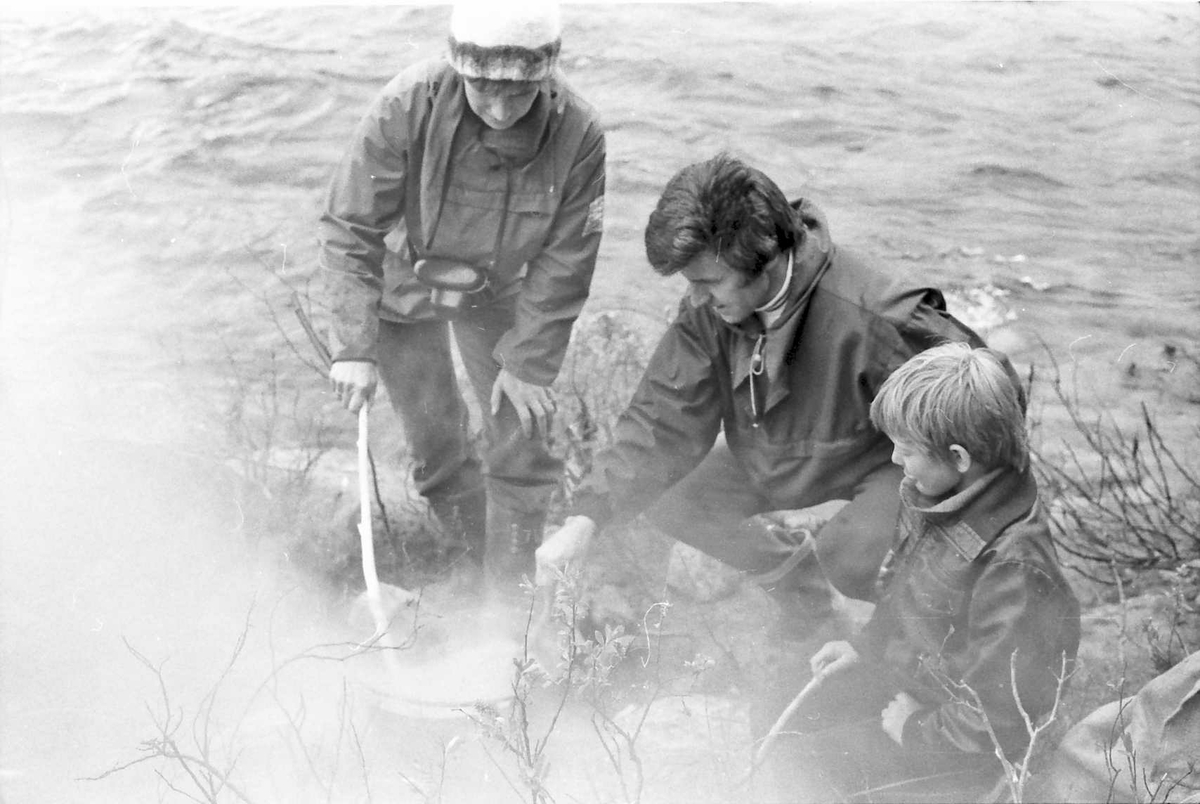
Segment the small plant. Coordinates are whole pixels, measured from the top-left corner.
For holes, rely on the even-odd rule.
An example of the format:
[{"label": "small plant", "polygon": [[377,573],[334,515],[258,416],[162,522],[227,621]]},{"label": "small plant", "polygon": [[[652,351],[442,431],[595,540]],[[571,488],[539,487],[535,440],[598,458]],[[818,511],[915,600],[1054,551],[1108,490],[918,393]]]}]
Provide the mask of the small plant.
[{"label": "small plant", "polygon": [[[528,793],[531,804],[544,804],[553,800],[544,784],[549,771],[546,749],[570,694],[576,647],[575,630],[578,619],[578,608],[573,598],[568,600],[556,594],[551,616],[557,620],[568,637],[564,652],[566,674],[553,716],[541,737],[531,736],[530,712],[533,707],[534,689],[550,686],[554,683],[539,661],[531,655],[530,643],[548,622],[545,611],[539,618],[538,606],[548,603],[529,583],[522,585],[530,601],[524,634],[522,655],[514,659],[514,672],[511,684],[513,696],[507,710],[503,712],[493,705],[478,703],[470,715],[486,738],[500,745],[501,749],[516,760],[522,788]],[[521,796],[522,791],[493,759],[496,766],[514,791]]]},{"label": "small plant", "polygon": [[1068,683],[1074,672],[1073,661],[1063,654],[1055,688],[1055,696],[1050,710],[1036,719],[1029,713],[1021,697],[1017,677],[1017,650],[1010,655],[1010,682],[1012,695],[1026,730],[1028,740],[1024,751],[1020,757],[1008,757],[988,716],[978,692],[968,684],[949,677],[935,663],[926,662],[925,667],[950,695],[952,700],[976,713],[984,725],[996,756],[1003,770],[1003,779],[1012,802],[1019,804],[1024,801],[1035,759],[1048,745],[1044,739],[1048,731],[1057,720]]},{"label": "small plant", "polygon": [[[477,703],[471,716],[480,729],[484,737],[499,744],[504,751],[516,759],[522,786],[528,793],[531,804],[543,804],[552,800],[545,783],[549,768],[545,752],[553,728],[548,729],[541,738],[531,738],[529,718],[532,689],[543,681],[544,675],[534,660],[525,657],[514,662],[515,670],[512,686],[513,700],[506,713],[491,704]],[[522,795],[522,789],[515,785],[497,762],[497,768],[517,795]]]},{"label": "small plant", "polygon": [[1182,572],[1176,572],[1169,592],[1170,598],[1169,618],[1164,632],[1151,618],[1142,623],[1142,630],[1146,640],[1155,674],[1160,674],[1174,667],[1180,660],[1196,650],[1197,646],[1190,644],[1184,634],[1184,627],[1187,614],[1196,614],[1185,598],[1185,589],[1194,589],[1192,584],[1185,586],[1183,581],[1189,576]]},{"label": "small plant", "polygon": [[[128,652],[155,676],[161,700],[161,712],[146,707],[154,720],[156,735],[140,743],[138,758],[117,765],[89,780],[98,781],[146,763],[156,764],[155,773],[169,789],[193,800],[215,803],[230,798],[249,804],[250,800],[232,779],[237,757],[218,760],[211,730],[214,706],[219,689],[245,646],[248,626],[239,638],[230,660],[191,718],[190,743],[180,730],[185,720],[184,710],[173,702],[163,671],[163,663],[155,664],[132,646],[128,640],[123,640]],[[172,778],[167,775],[173,767],[177,772]]]},{"label": "small plant", "polygon": [[[520,794],[523,788],[532,804],[553,801],[546,782],[550,770],[545,751],[570,696],[576,696],[590,708],[590,723],[619,784],[625,802],[640,802],[644,783],[643,763],[636,744],[661,685],[655,687],[648,699],[639,704],[631,719],[615,716],[611,713],[624,702],[632,687],[616,679],[616,672],[625,662],[638,636],[626,632],[624,625],[606,625],[585,635],[583,628],[586,619],[580,596],[581,575],[576,567],[557,571],[553,591],[527,589],[532,599],[526,630],[524,655],[514,661],[513,700],[505,712],[493,706],[477,705],[472,716],[485,738],[498,745],[517,762],[520,786],[509,779],[510,786]],[[537,689],[559,687],[552,716],[539,737],[532,736],[530,715]],[[547,668],[531,655],[530,641],[552,635],[558,650],[553,655],[555,667]],[[653,645],[649,631],[645,637]]]},{"label": "small plant", "polygon": [[1130,724],[1137,717],[1129,711],[1134,700],[1126,696],[1122,685],[1107,737],[1101,740],[1108,777],[1108,793],[1105,802],[1132,801],[1141,804],[1159,804],[1174,800],[1193,801],[1195,795],[1177,799],[1171,795],[1183,784],[1194,777],[1200,769],[1200,761],[1193,760],[1176,775],[1149,767],[1154,763],[1144,761],[1130,732]]},{"label": "small plant", "polygon": [[[189,800],[216,803],[234,801],[251,804],[246,767],[238,765],[244,751],[242,727],[259,701],[269,700],[286,724],[288,735],[285,739],[293,758],[301,762],[306,773],[298,775],[320,788],[325,799],[332,800],[338,787],[339,763],[344,750],[357,762],[363,785],[370,800],[370,779],[359,729],[351,717],[351,692],[344,678],[338,703],[337,737],[333,745],[306,739],[303,728],[311,702],[291,688],[286,695],[281,681],[288,672],[315,663],[342,663],[373,654],[378,656],[410,649],[419,626],[419,613],[413,611],[408,634],[395,646],[386,646],[379,640],[370,643],[338,642],[315,644],[282,659],[276,652],[272,627],[267,630],[271,670],[255,684],[241,704],[240,713],[230,719],[218,712],[217,700],[233,697],[229,682],[236,667],[247,655],[254,605],[248,610],[232,652],[216,678],[188,716],[186,706],[171,693],[163,661],[156,664],[125,639],[125,647],[135,660],[153,674],[160,699],[160,708],[146,705],[154,726],[154,735],[139,744],[137,758],[119,763],[86,781],[98,781],[148,765],[166,787]],[[400,771],[398,776],[416,791],[420,789]],[[443,751],[443,764],[453,744]]]},{"label": "small plant", "polygon": [[[305,487],[315,465],[331,447],[333,428],[326,420],[321,402],[304,380],[310,378],[324,380],[328,367],[328,350],[308,351],[285,310],[292,309],[309,338],[312,303],[306,283],[302,292],[293,286],[285,274],[286,264],[276,268],[247,246],[246,251],[258,263],[269,287],[260,288],[227,267],[226,274],[249,298],[255,300],[278,337],[269,347],[255,348],[253,343],[239,343],[236,348],[225,343],[228,385],[223,414],[228,446],[243,475],[260,486],[269,498],[277,489],[294,496]],[[271,291],[288,296],[285,302],[272,297]]]},{"label": "small plant", "polygon": [[653,703],[654,696],[644,704],[633,725],[623,725],[611,714],[611,704],[621,698],[613,682],[613,673],[626,658],[636,636],[625,633],[624,626],[605,624],[603,631],[594,631],[592,639],[585,643],[583,664],[586,670],[580,689],[592,706],[591,726],[620,785],[624,799],[631,804],[640,801],[644,782],[643,762],[637,750],[637,741]]},{"label": "small plant", "polygon": [[1140,571],[1171,568],[1200,558],[1200,474],[1177,455],[1143,402],[1140,408],[1140,426],[1134,433],[1120,427],[1109,415],[1087,415],[1076,394],[1066,391],[1056,362],[1051,388],[1067,414],[1079,444],[1062,441],[1062,455],[1054,456],[1044,449],[1033,449],[1035,471],[1046,499],[1051,500],[1050,513],[1058,542],[1068,554],[1082,561],[1076,568],[1086,577],[1105,584],[1112,582],[1112,569]]}]

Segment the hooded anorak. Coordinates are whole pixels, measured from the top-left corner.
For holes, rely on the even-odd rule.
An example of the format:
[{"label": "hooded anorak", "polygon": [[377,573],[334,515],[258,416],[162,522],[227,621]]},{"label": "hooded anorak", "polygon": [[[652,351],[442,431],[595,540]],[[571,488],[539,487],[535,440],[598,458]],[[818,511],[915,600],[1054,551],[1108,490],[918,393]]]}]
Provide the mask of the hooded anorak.
[{"label": "hooded anorak", "polygon": [[374,360],[379,320],[404,323],[434,320],[440,315],[430,302],[430,290],[417,279],[412,266],[421,258],[438,257],[470,264],[486,274],[487,288],[471,297],[470,306],[515,305],[515,323],[500,338],[493,355],[498,363],[521,380],[543,386],[552,383],[560,368],[572,326],[587,298],[601,236],[605,179],[605,138],[596,115],[557,74],[545,81],[529,113],[509,131],[491,131],[468,107],[461,77],[442,59],[417,64],[398,75],[383,89],[358,125],[353,142],[333,176],[319,230],[320,263],[329,277],[335,360]]},{"label": "hooded anorak", "polygon": [[598,456],[592,472],[578,491],[574,513],[588,516],[599,524],[627,520],[642,512],[704,459],[722,432],[734,456],[775,509],[803,508],[833,499],[851,499],[858,481],[890,462],[892,443],[869,422],[869,406],[883,380],[910,356],[948,339],[982,345],[977,336],[948,313],[941,292],[887,277],[833,244],[822,213],[808,200],[793,202],[806,233],[795,254],[795,269],[785,309],[768,329],[756,315],[734,326],[724,321],[706,304],[697,306],[685,298],[656,349],[628,407],[616,425],[613,446]]}]

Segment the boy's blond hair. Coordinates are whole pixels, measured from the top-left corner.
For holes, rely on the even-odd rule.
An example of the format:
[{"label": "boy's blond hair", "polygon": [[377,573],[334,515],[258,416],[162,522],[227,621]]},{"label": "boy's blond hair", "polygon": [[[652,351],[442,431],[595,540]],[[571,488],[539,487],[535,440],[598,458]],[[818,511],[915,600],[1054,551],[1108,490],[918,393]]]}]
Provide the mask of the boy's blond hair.
[{"label": "boy's blond hair", "polygon": [[958,444],[968,452],[973,460],[989,468],[1009,466],[1023,472],[1028,464],[1028,444],[1024,418],[1023,393],[1002,354],[988,348],[974,348],[964,343],[948,343],[927,350],[912,357],[886,379],[871,405],[870,418],[877,428],[892,438],[913,444],[938,457],[947,456],[951,445]]}]

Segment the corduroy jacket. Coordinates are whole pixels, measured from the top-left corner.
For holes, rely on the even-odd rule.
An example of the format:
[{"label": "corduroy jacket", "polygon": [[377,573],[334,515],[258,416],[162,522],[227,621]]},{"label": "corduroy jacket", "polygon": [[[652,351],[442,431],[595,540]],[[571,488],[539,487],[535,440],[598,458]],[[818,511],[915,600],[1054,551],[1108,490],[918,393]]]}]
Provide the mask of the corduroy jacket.
[{"label": "corduroy jacket", "polygon": [[[631,402],[616,424],[612,446],[597,456],[592,472],[578,490],[573,511],[602,524],[634,518],[698,465],[723,431],[731,450],[759,488],[779,509],[802,508],[832,499],[849,499],[858,482],[890,460],[892,445],[869,421],[869,406],[883,380],[910,356],[948,339],[982,345],[978,337],[948,313],[941,292],[897,281],[834,246],[821,212],[808,200],[793,202],[807,231],[796,253],[792,285],[783,314],[766,330],[757,316],[737,325],[726,324],[707,304],[695,306],[685,297],[676,317],[659,342]],[[758,349],[765,369],[753,376],[749,367]]]},{"label": "corduroy jacket", "polygon": [[1052,707],[1059,678],[1071,670],[1080,638],[1080,604],[1062,574],[1031,473],[1008,469],[992,472],[958,494],[940,502],[923,497],[907,479],[901,486],[902,511],[895,544],[881,569],[876,610],[856,644],[861,654],[923,705],[905,724],[901,742],[907,749],[993,753],[993,743],[986,730],[985,715],[1010,760],[1017,760],[1029,739],[1013,693],[1014,683],[1026,712],[1035,721]]},{"label": "corduroy jacket", "polygon": [[333,357],[339,360],[373,360],[379,318],[402,323],[436,318],[427,288],[418,281],[412,268],[417,260],[431,255],[469,263],[485,271],[489,284],[472,304],[515,303],[515,324],[498,342],[494,356],[503,367],[526,382],[549,386],[559,372],[572,327],[587,298],[601,237],[605,181],[605,137],[595,113],[557,74],[546,81],[529,116],[541,126],[535,150],[528,159],[512,165],[484,151],[477,136],[482,124],[468,108],[461,77],[442,58],[413,65],[388,83],[358,124],[347,152],[333,175],[319,226],[320,262],[331,290]]}]

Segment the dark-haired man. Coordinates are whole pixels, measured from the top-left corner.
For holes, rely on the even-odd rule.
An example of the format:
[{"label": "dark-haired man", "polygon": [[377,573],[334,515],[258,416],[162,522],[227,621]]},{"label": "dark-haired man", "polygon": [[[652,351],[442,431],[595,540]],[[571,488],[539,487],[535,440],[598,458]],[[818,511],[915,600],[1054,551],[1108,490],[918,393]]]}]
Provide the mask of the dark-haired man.
[{"label": "dark-haired man", "polygon": [[[633,399],[618,421],[613,445],[598,457],[567,521],[537,552],[541,573],[582,554],[597,526],[627,520],[644,511],[662,531],[746,572],[775,595],[797,637],[829,610],[831,599],[826,578],[848,596],[869,599],[879,565],[888,549],[898,514],[901,470],[890,463],[892,444],[869,423],[870,404],[883,379],[912,355],[947,339],[981,345],[980,338],[947,313],[941,292],[898,282],[833,245],[822,214],[807,199],[790,202],[768,176],[727,154],[682,169],[668,182],[644,232],[648,260],[659,275],[682,273],[690,285],[676,317],[659,343]],[[849,501],[812,539],[768,527],[756,513],[808,507],[839,498]]]}]

